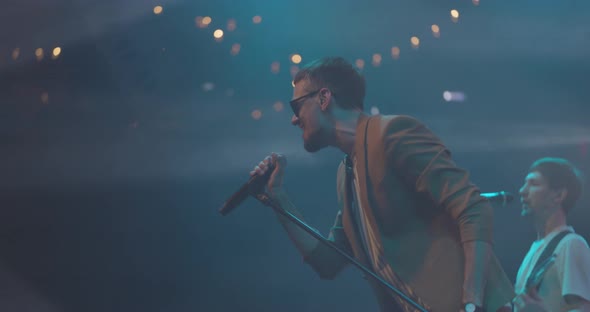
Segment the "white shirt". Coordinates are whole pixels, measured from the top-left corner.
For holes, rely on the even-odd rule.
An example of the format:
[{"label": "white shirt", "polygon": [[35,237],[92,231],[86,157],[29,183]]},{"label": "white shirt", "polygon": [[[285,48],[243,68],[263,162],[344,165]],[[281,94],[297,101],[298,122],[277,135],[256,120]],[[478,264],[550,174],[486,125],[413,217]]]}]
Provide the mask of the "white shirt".
[{"label": "white shirt", "polygon": [[564,230],[570,230],[572,233],[565,236],[555,248],[555,263],[547,269],[540,286],[538,293],[550,311],[567,311],[573,308],[566,303],[564,299],[564,295],[575,295],[590,301],[590,249],[584,238],[579,235],[574,233],[574,229],[569,226],[563,226],[554,230],[543,238],[533,242],[518,271],[515,286],[516,294],[524,293],[527,280],[538,259],[549,242],[559,233]]}]

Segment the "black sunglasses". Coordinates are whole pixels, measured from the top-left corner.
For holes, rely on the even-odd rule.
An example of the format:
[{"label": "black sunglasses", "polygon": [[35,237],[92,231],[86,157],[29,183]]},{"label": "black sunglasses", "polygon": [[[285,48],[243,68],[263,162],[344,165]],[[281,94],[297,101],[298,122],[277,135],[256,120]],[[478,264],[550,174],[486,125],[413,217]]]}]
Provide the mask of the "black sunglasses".
[{"label": "black sunglasses", "polygon": [[299,118],[299,112],[303,103],[306,98],[311,97],[317,94],[321,89],[320,89],[313,91],[297,98],[292,100],[289,102],[293,112],[296,117]]}]

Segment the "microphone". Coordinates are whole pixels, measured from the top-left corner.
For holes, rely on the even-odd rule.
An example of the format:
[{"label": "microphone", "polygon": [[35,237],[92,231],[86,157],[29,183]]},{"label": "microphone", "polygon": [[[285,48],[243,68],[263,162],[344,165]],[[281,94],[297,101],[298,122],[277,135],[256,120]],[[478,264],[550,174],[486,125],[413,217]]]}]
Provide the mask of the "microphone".
[{"label": "microphone", "polygon": [[239,206],[250,194],[254,194],[258,193],[262,190],[269,179],[274,169],[274,165],[270,165],[264,175],[255,175],[250,177],[249,181],[242,185],[239,190],[234,193],[223,205],[219,210],[220,214],[224,216],[226,215]]},{"label": "microphone", "polygon": [[510,193],[503,191],[499,191],[501,192],[481,193],[480,192],[480,196],[487,198],[488,200],[492,202],[496,202],[501,201],[504,205],[507,203],[511,202],[514,198],[514,196]]}]

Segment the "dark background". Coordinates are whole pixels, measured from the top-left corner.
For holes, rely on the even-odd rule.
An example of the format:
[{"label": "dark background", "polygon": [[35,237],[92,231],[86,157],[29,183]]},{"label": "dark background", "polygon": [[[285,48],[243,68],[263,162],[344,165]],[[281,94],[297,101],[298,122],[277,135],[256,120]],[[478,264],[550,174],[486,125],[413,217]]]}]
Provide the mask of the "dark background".
[{"label": "dark background", "polygon": [[[336,213],[335,173],[342,154],[332,149],[311,155],[303,151],[299,130],[291,126],[287,102],[291,96],[290,54],[301,53],[304,63],[326,55],[341,55],[349,60],[364,59],[367,84],[366,111],[374,107],[386,114],[410,114],[427,123],[450,147],[457,163],[471,171],[473,181],[485,192],[504,190],[516,194],[532,161],[543,156],[567,157],[589,175],[590,169],[588,150],[590,141],[588,75],[590,68],[590,4],[585,1],[484,1],[433,0],[357,1],[156,1],[9,0],[0,12],[0,306],[6,311],[375,311],[377,306],[367,284],[355,269],[347,269],[336,281],[321,281],[298,255],[270,210],[251,199],[226,218],[219,215],[217,209],[248,177],[248,171],[270,151],[284,152],[290,162],[285,182],[294,202],[304,213],[309,223],[326,233]],[[512,280],[534,236],[532,225],[519,217],[519,203],[496,207],[495,250]],[[569,219],[578,232],[590,239],[588,195],[584,195]],[[467,97],[464,102],[446,102],[442,96],[444,90],[463,91]],[[212,16],[213,22],[206,28],[195,27],[196,16]],[[217,27],[226,30],[223,41],[217,43],[211,34]],[[373,53],[381,53],[383,60],[379,66],[370,65]],[[410,36],[421,37],[420,49],[411,49]],[[440,25],[441,38],[431,36],[431,24]],[[459,9],[460,20],[453,24],[448,11]],[[389,53],[394,45],[402,51],[397,61]],[[235,32],[226,31],[228,19],[236,20]],[[229,54],[233,43],[242,45],[238,55]],[[50,58],[53,47],[63,48],[57,59]],[[36,60],[34,50],[44,48],[44,59]],[[279,73],[270,72],[272,61],[281,64]],[[163,5],[162,14],[152,13],[155,5]],[[253,110],[262,112],[260,120],[250,117]],[[274,110],[275,102],[282,101],[285,110]],[[261,24],[251,22],[254,15],[262,16]]]}]

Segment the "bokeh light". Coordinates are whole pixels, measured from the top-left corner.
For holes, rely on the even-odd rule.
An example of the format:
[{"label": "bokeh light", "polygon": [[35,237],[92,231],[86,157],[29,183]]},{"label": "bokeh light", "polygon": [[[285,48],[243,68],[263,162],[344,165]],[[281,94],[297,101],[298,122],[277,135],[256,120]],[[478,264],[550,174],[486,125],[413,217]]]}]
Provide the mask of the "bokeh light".
[{"label": "bokeh light", "polygon": [[271,72],[274,74],[278,74],[280,71],[280,63],[277,61],[275,61],[271,63]]},{"label": "bokeh light", "polygon": [[256,109],[251,112],[251,116],[254,120],[258,120],[261,119],[262,115],[262,112],[260,110]]},{"label": "bokeh light", "polygon": [[355,64],[356,67],[361,70],[363,69],[365,65],[365,61],[362,59],[356,59]]},{"label": "bokeh light", "polygon": [[44,55],[44,50],[41,48],[37,48],[35,51],[35,55],[37,60],[40,61],[43,59]]},{"label": "bokeh light", "polygon": [[20,54],[20,50],[19,48],[15,48],[12,52],[11,56],[13,60],[17,60],[19,58]]},{"label": "bokeh light", "polygon": [[432,33],[435,38],[439,38],[440,36],[440,27],[438,25],[434,24],[431,27]]},{"label": "bokeh light", "polygon": [[223,30],[219,29],[216,29],[213,33],[214,38],[219,39],[223,38],[224,33]]},{"label": "bokeh light", "polygon": [[382,58],[381,54],[375,53],[377,54],[373,54],[372,59],[372,65],[375,67],[381,66]]},{"label": "bokeh light", "polygon": [[295,63],[293,64],[297,64],[301,63],[302,59],[301,55],[297,54],[293,54],[291,57],[291,62]]},{"label": "bokeh light", "polygon": [[399,59],[400,55],[400,48],[396,46],[395,46],[391,48],[391,55],[394,60],[395,60]]},{"label": "bokeh light", "polygon": [[52,52],[52,58],[55,59],[59,57],[61,53],[62,50],[61,47],[55,47]]},{"label": "bokeh light", "polygon": [[227,30],[230,31],[230,32],[235,30],[237,26],[236,21],[235,19],[229,19],[227,23]]},{"label": "bokeh light", "polygon": [[450,11],[451,19],[452,21],[456,23],[458,21],[459,17],[459,11],[455,9],[454,9]]},{"label": "bokeh light", "polygon": [[241,45],[238,43],[234,43],[231,48],[231,52],[230,50],[231,55],[235,56],[238,55],[241,49]]},{"label": "bokeh light", "polygon": [[413,36],[413,38],[412,36],[410,40],[412,47],[412,48],[416,49],[418,48],[420,44],[420,40],[417,36]]},{"label": "bokeh light", "polygon": [[42,93],[40,98],[42,103],[44,104],[48,104],[49,100],[49,96],[48,92],[44,92]]},{"label": "bokeh light", "polygon": [[283,102],[279,101],[278,101],[273,104],[274,111],[279,112],[283,110],[284,109],[284,105]]}]

